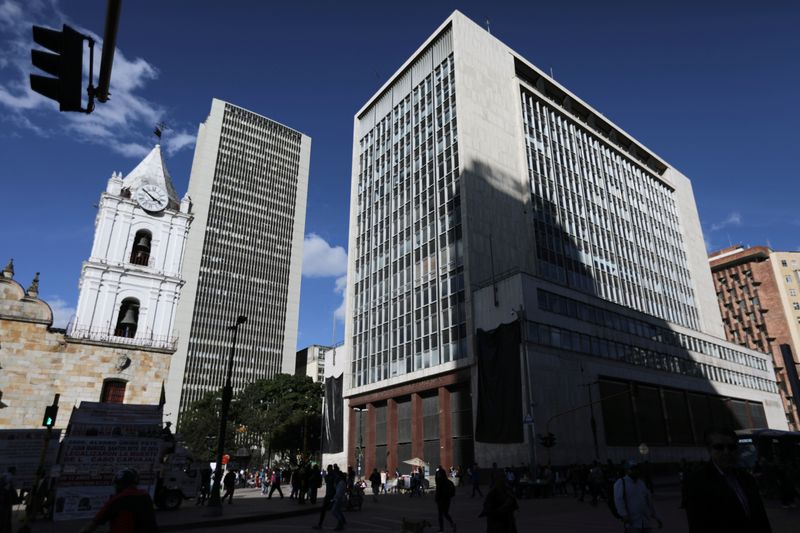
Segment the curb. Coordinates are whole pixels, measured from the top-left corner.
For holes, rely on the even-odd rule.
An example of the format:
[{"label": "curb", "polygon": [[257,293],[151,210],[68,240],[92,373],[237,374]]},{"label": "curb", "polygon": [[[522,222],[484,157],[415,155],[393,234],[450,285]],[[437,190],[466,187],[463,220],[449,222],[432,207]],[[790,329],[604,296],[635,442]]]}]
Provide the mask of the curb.
[{"label": "curb", "polygon": [[316,506],[307,508],[288,511],[247,515],[243,516],[208,520],[200,522],[193,522],[159,525],[159,531],[183,531],[242,524],[263,521],[288,518],[306,515],[319,514],[320,506]]}]

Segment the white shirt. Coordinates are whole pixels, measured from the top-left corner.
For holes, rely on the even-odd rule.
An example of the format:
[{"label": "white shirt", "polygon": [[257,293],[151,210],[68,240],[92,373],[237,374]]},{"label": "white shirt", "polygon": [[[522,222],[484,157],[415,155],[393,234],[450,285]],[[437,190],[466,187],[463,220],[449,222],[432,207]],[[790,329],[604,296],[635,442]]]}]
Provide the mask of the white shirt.
[{"label": "white shirt", "polygon": [[632,527],[639,528],[644,528],[651,527],[651,519],[661,519],[655,509],[650,492],[641,478],[635,481],[627,475],[616,481],[614,485],[614,496],[616,508],[619,514],[624,518],[630,518],[630,523]]}]

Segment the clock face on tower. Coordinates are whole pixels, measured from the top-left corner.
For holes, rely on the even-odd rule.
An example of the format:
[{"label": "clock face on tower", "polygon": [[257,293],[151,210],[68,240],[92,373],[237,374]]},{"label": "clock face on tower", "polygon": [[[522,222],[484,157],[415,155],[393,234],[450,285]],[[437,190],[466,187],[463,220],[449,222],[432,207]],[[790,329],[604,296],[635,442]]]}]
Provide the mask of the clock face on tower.
[{"label": "clock face on tower", "polygon": [[134,196],[135,201],[145,210],[151,212],[157,212],[166,208],[169,199],[167,193],[160,187],[154,184],[145,184],[137,190]]}]

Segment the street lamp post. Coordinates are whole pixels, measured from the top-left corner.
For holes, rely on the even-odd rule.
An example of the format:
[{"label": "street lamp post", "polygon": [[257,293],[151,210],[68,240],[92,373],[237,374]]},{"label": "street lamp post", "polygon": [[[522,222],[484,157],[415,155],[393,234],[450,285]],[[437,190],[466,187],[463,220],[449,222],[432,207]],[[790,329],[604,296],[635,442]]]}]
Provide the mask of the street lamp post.
[{"label": "street lamp post", "polygon": [[226,382],[223,389],[222,404],[220,414],[220,423],[214,480],[208,506],[216,509],[215,514],[221,514],[222,510],[220,495],[222,467],[222,462],[225,445],[225,440],[228,412],[233,393],[232,386],[232,371],[237,337],[238,327],[247,321],[247,317],[243,315],[239,315],[234,325],[228,326],[228,329],[233,331],[233,338],[227,368]]},{"label": "street lamp post", "polygon": [[359,413],[359,442],[357,460],[357,474],[358,478],[362,478],[361,472],[363,460],[364,453],[363,452],[363,412],[369,409],[365,407],[354,407],[353,409]]}]

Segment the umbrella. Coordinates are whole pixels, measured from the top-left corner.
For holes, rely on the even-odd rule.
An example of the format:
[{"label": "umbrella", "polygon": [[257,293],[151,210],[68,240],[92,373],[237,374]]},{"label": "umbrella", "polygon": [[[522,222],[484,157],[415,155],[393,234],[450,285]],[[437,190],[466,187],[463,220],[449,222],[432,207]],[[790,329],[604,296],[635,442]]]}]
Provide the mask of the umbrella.
[{"label": "umbrella", "polygon": [[427,467],[429,463],[427,463],[421,459],[416,457],[408,460],[405,460],[404,463],[407,464],[414,466],[421,467]]}]

